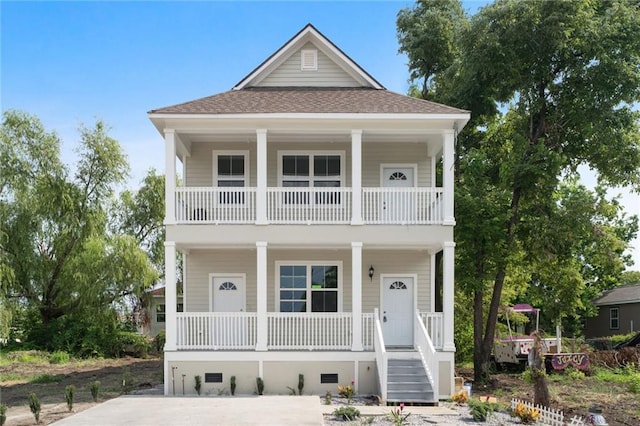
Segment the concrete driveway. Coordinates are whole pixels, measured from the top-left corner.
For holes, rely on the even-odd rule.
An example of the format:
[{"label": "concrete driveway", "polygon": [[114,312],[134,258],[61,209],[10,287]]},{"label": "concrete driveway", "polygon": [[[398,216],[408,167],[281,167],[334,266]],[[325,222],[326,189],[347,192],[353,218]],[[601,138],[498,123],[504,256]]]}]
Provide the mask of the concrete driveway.
[{"label": "concrete driveway", "polygon": [[209,398],[205,397],[170,397],[146,396],[124,396],[109,400],[101,404],[54,423],[57,426],[110,426],[139,425],[159,426],[202,425],[297,425],[323,426],[323,419],[319,396],[242,396]]}]

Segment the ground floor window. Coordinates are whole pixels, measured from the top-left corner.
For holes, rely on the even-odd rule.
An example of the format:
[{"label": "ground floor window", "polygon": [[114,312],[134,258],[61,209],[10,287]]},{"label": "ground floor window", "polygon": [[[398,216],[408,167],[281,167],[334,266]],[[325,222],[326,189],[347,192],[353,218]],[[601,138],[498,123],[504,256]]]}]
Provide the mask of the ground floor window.
[{"label": "ground floor window", "polygon": [[[156,322],[158,323],[162,323],[166,322],[166,308],[165,304],[160,304],[156,305]],[[184,311],[184,307],[183,303],[177,303],[176,309],[177,307],[177,312],[182,312]]]},{"label": "ground floor window", "polygon": [[339,272],[340,265],[329,263],[289,264],[285,262],[278,266],[278,286],[279,308],[280,312],[338,312],[340,279]]},{"label": "ground floor window", "polygon": [[619,309],[617,308],[610,308],[610,329],[619,329]]}]

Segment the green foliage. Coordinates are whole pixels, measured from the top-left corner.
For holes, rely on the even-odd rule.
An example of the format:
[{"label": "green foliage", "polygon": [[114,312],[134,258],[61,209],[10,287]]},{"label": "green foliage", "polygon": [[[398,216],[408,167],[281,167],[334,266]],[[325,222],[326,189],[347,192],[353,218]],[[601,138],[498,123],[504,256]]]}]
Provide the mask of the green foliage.
[{"label": "green foliage", "polygon": [[116,187],[124,181],[128,167],[125,156],[117,142],[108,136],[106,126],[99,120],[93,128],[81,127],[76,172],[72,174],[60,158],[60,141],[55,133],[47,131],[36,117],[14,111],[5,111],[0,129],[0,209],[0,265],[11,270],[11,280],[5,280],[3,271],[0,298],[10,295],[24,307],[25,319],[22,324],[27,344],[40,348],[65,351],[75,355],[103,354],[114,329],[110,320],[106,322],[106,332],[95,328],[103,328],[100,320],[108,316],[126,296],[140,294],[154,282],[157,276],[147,256],[133,236],[108,232],[108,209]]},{"label": "green foliage", "polygon": [[610,336],[610,342],[612,347],[617,345],[628,341],[632,338],[638,333],[635,332],[631,332],[627,334],[617,335]]},{"label": "green foliage", "polygon": [[298,395],[302,395],[302,393],[304,386],[304,376],[303,374],[299,374],[298,381]]},{"label": "green foliage", "polygon": [[30,383],[35,384],[40,384],[57,383],[63,380],[64,379],[64,375],[52,375],[47,373],[43,373],[36,376],[30,380]]},{"label": "green foliage", "polygon": [[534,382],[534,374],[532,370],[533,369],[527,368],[521,373],[521,377],[524,382],[528,384],[533,384]]},{"label": "green foliage", "polygon": [[392,422],[396,426],[401,426],[407,424],[407,418],[412,414],[407,412],[405,415],[403,411],[404,409],[404,404],[401,403],[399,407],[392,408],[389,416]]},{"label": "green foliage", "polygon": [[353,379],[349,385],[338,385],[338,394],[343,397],[347,399],[347,403],[350,404],[352,400],[352,399],[355,395],[355,383]]},{"label": "green foliage", "polygon": [[39,423],[41,407],[41,405],[40,401],[38,397],[35,393],[30,393],[29,398],[29,404],[30,410],[34,416],[36,423]]},{"label": "green foliage", "polygon": [[577,369],[570,367],[569,367],[565,369],[564,373],[567,377],[573,381],[581,381],[585,379],[585,373]]},{"label": "green foliage", "polygon": [[49,363],[52,364],[65,364],[69,362],[70,358],[69,354],[67,352],[61,351],[57,351],[52,353],[51,353],[49,357]]},{"label": "green foliage", "polygon": [[69,385],[65,387],[65,400],[67,404],[69,412],[73,410],[74,397],[75,391],[75,386],[73,385]]},{"label": "green foliage", "polygon": [[11,351],[6,354],[6,359],[12,362],[27,363],[44,363],[48,362],[49,355],[47,352],[34,350],[29,350],[27,351]]},{"label": "green foliage", "polygon": [[340,420],[351,421],[356,420],[360,415],[360,411],[356,408],[352,406],[343,406],[333,411],[334,417]]},{"label": "green foliage", "polygon": [[94,381],[90,383],[90,390],[93,402],[98,402],[101,386],[101,382],[97,380]]},{"label": "green foliage", "polygon": [[479,399],[470,399],[468,402],[469,409],[474,421],[479,422],[486,422],[486,421],[490,414],[498,410],[500,405]]},{"label": "green foliage", "polygon": [[201,393],[202,380],[200,375],[196,375],[194,378],[195,382],[195,384],[194,386],[196,391],[199,396]]},{"label": "green foliage", "polygon": [[324,401],[325,405],[331,405],[332,401],[332,395],[330,391],[326,391],[325,396],[325,397]]},{"label": "green foliage", "polygon": [[130,371],[129,367],[124,367],[122,373],[122,380],[121,393],[128,395],[133,389],[133,378]]},{"label": "green foliage", "polygon": [[155,349],[159,354],[163,351],[166,340],[166,334],[164,330],[158,333],[155,337],[153,342]]},{"label": "green foliage", "polygon": [[151,347],[151,340],[146,336],[135,332],[125,331],[119,331],[114,335],[115,339],[112,343],[112,352],[118,355],[125,353],[141,357],[145,357],[148,353]]},{"label": "green foliage", "polygon": [[7,407],[4,403],[0,403],[0,426],[4,426],[7,418],[6,412],[7,414]]},{"label": "green foliage", "polygon": [[236,385],[236,376],[234,375],[230,377],[230,391],[232,396],[235,395]]},{"label": "green foliage", "polygon": [[263,395],[264,389],[264,382],[262,378],[261,377],[257,377],[256,379],[257,391],[258,395]]}]

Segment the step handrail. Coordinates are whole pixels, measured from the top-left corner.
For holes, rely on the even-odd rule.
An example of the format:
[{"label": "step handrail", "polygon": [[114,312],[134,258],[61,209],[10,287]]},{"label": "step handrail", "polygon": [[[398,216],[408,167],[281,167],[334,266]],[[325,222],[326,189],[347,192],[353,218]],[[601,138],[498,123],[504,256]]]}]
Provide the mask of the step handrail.
[{"label": "step handrail", "polygon": [[385,347],[381,324],[378,309],[374,308],[374,322],[375,326],[374,335],[374,346],[379,382],[380,391],[382,400],[386,402],[387,396],[387,384],[388,356]]},{"label": "step handrail", "polygon": [[425,326],[421,319],[420,312],[416,309],[414,319],[414,338],[415,346],[420,356],[424,368],[428,378],[432,384],[434,399],[439,400],[439,395],[438,374],[431,374],[438,367],[438,361],[436,351]]}]

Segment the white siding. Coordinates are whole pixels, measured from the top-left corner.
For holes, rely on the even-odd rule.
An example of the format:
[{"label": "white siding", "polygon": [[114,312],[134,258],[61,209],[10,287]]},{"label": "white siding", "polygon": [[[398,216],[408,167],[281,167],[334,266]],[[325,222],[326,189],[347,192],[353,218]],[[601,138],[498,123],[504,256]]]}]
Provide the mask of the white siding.
[{"label": "white siding", "polygon": [[322,87],[356,87],[365,86],[365,84],[359,82],[337,65],[318,48],[317,71],[301,71],[301,50],[317,49],[312,43],[308,43],[293,54],[261,81],[255,85],[264,87],[268,86],[275,87],[293,86]]},{"label": "white siding", "polygon": [[[209,273],[246,273],[246,300],[247,312],[256,312],[256,251],[247,249],[210,249],[208,250],[191,250],[187,260],[187,306],[189,311],[202,312],[209,311],[210,302]],[[363,312],[373,312],[374,308],[379,306],[380,294],[380,274],[417,274],[418,278],[417,292],[418,298],[418,308],[422,311],[429,311],[431,297],[430,274],[430,255],[425,251],[395,250],[365,250],[363,254],[362,267],[362,284]],[[342,311],[351,312],[352,273],[351,268],[351,250],[278,249],[268,247],[267,278],[268,287],[267,311],[272,312],[277,311],[276,298],[276,262],[293,261],[342,261]],[[370,265],[375,267],[375,274],[372,281],[367,277]]]},{"label": "white siding", "polygon": [[391,142],[387,143],[379,143],[363,144],[363,162],[362,183],[363,187],[380,187],[380,164],[396,163],[417,164],[417,185],[421,187],[427,187],[431,186],[431,160],[426,154],[427,149],[426,145],[417,143],[397,143]]}]

